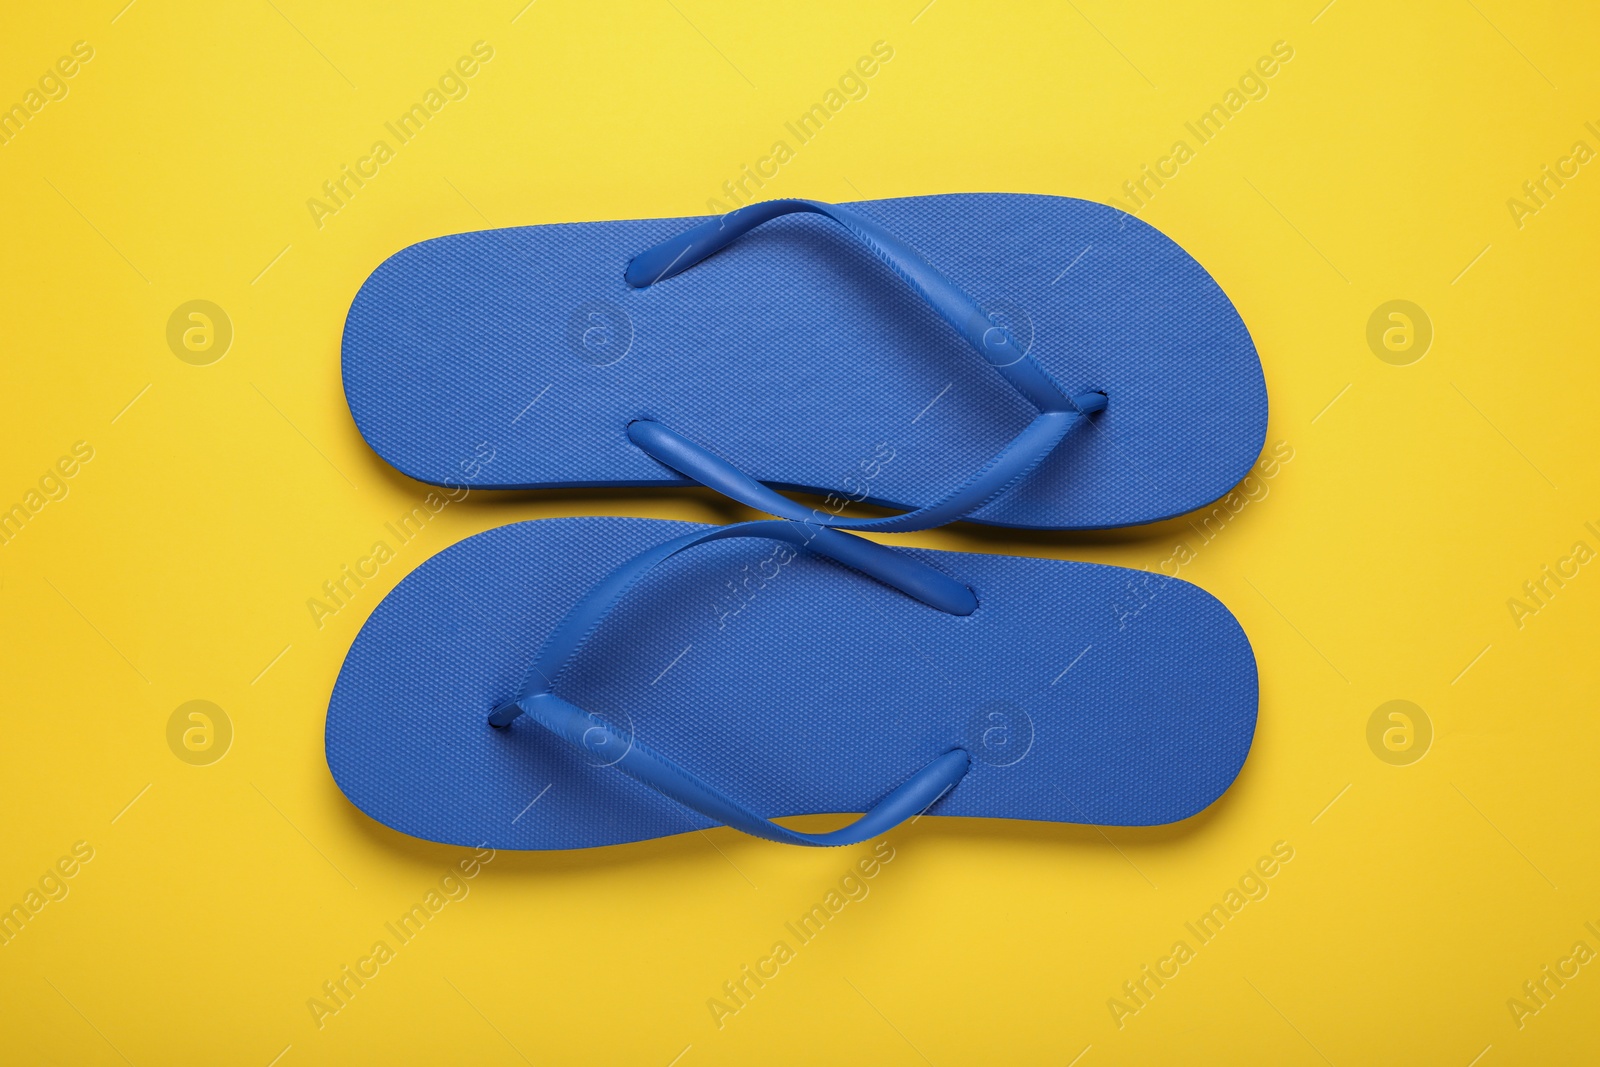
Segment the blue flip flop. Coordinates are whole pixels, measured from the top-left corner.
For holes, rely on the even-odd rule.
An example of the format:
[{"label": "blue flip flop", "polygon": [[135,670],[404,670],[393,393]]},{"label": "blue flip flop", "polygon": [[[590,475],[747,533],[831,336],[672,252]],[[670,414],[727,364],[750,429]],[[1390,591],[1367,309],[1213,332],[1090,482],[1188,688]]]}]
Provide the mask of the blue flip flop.
[{"label": "blue flip flop", "polygon": [[[781,843],[834,846],[862,841],[919,814],[1142,826],[1182,820],[1211,804],[1237,776],[1251,744],[1257,712],[1257,671],[1249,642],[1229,610],[1197,586],[1145,572],[1075,562],[891,548],[827,528],[774,519],[723,527],[645,519],[590,517],[528,521],[484,532],[438,553],[405,578],[373,611],[345,660],[330,700],[326,730],[327,763],[344,795],[374,819],[413,837],[510,849],[566,849],[636,841],[724,824]],[[841,830],[813,834],[782,826],[773,816],[867,812]]]},{"label": "blue flip flop", "polygon": [[[601,487],[706,484],[775,516],[883,532],[926,528],[956,519],[1038,529],[1106,528],[1167,519],[1220,498],[1247,473],[1264,440],[1268,406],[1261,364],[1241,316],[1205,269],[1161,232],[1109,206],[1051,195],[959,194],[861,202],[842,207],[802,199],[759,202],[723,216],[546,225],[444,236],[408,247],[381,264],[354,297],[343,336],[343,380],[354,422],[380,457],[422,482],[496,488]],[[851,499],[908,511],[904,515],[852,520],[838,515]],[[777,488],[825,495],[820,508],[790,502]]]}]

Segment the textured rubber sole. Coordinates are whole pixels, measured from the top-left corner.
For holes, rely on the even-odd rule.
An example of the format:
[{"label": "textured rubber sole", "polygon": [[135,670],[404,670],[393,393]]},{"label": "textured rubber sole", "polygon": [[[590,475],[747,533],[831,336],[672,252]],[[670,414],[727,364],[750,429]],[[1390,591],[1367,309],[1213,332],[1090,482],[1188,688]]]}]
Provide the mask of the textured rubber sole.
[{"label": "textured rubber sole", "polygon": [[[655,419],[772,485],[908,508],[931,503],[980,467],[1029,421],[1035,410],[872,254],[816,215],[796,215],[769,222],[683,275],[637,291],[622,281],[629,258],[701,219],[666,219],[559,224],[451,235],[407,247],[374,270],[352,302],[343,338],[343,384],[356,425],[381,458],[419,481],[493,488],[613,487],[687,484],[628,441],[624,428],[635,419]],[[1268,401],[1257,351],[1235,308],[1203,267],[1161,232],[1111,207],[1071,198],[1014,194],[958,194],[848,204],[910,243],[1010,330],[1069,394],[1104,390],[1109,406],[1020,483],[970,517],[976,522],[1031,528],[1101,528],[1158,521],[1213,502],[1246,475],[1264,440]]]},{"label": "textured rubber sole", "polygon": [[[802,552],[787,563],[775,543],[730,540],[700,547],[661,566],[613,611],[557,685],[557,691],[768,816],[863,811],[940,753],[962,746],[972,754],[971,770],[928,814],[1116,825],[1148,825],[1182,820],[1211,804],[1235,780],[1251,744],[1257,712],[1257,674],[1250,643],[1227,608],[1197,586],[1144,572],[1083,563],[905,549],[973,588],[980,605],[970,617],[948,616],[830,561]],[[702,526],[647,519],[569,518],[520,523],[478,534],[430,558],[389,593],[363,627],[341,669],[328,709],[326,740],[329,768],[346,797],[374,819],[409,835],[447,843],[514,849],[563,849],[626,842],[706,828],[709,821],[571,747],[525,717],[503,731],[487,726],[487,712],[516,695],[535,652],[551,629],[592,584],[639,551]]]}]

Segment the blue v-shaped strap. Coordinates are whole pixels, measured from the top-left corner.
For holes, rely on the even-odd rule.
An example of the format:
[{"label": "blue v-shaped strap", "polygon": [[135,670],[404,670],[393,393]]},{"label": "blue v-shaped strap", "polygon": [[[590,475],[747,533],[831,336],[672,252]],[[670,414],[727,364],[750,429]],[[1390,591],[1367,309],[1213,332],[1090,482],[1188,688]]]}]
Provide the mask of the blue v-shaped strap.
[{"label": "blue v-shaped strap", "polygon": [[896,550],[831,529],[781,520],[762,520],[700,531],[667,541],[633,557],[593,586],[550,633],[527,674],[520,697],[490,713],[489,723],[504,728],[523,714],[568,743],[702,815],[755,836],[783,843],[814,846],[840,846],[865,841],[924,811],[962,779],[971,763],[967,751],[957,748],[944,752],[894,789],[858,820],[835,831],[813,834],[791,830],[764,817],[679,764],[553,693],[553,687],[607,615],[648,573],[674,555],[706,543],[731,538],[767,538],[814,551],[888,585],[937,610],[954,615],[970,615],[978,605],[973,592],[958,581]]},{"label": "blue v-shaped strap", "polygon": [[877,518],[844,518],[791,501],[704,447],[654,420],[636,420],[627,427],[630,440],[663,464],[746,505],[789,519],[851,529],[893,532],[931,528],[973,513],[1028,475],[1087,416],[1106,407],[1106,395],[1094,391],[1069,397],[1034,357],[1022,349],[1007,329],[993,322],[970,297],[911,248],[868,219],[834,205],[798,198],[755,203],[694,227],[633,257],[625,270],[625,282],[636,289],[651,286],[693,267],[757,226],[788,213],[813,213],[831,219],[868,248],[980,353],[1015,390],[1037,408],[1040,413],[990,461],[938,501],[901,514]]}]

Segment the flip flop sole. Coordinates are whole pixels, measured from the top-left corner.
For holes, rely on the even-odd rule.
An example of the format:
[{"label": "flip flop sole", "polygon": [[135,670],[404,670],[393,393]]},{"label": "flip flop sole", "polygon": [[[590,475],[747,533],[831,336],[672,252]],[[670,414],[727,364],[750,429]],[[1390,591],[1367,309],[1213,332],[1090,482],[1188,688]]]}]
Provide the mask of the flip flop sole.
[{"label": "flip flop sole", "polygon": [[[984,464],[1034,416],[1035,410],[873,254],[817,215],[796,215],[768,222],[689,271],[641,290],[622,280],[629,258],[703,219],[665,219],[544,225],[445,236],[405,248],[376,269],[353,300],[343,335],[343,376],[349,407],[364,438],[391,465],[424,482],[496,488],[615,487],[690,484],[629,442],[624,430],[635,418],[659,421],[771,485],[909,508],[931,503]],[[1029,477],[971,516],[972,521],[1027,528],[1100,528],[1158,521],[1215,501],[1247,473],[1264,440],[1268,405],[1262,370],[1251,337],[1231,302],[1201,265],[1162,233],[1114,208],[1081,200],[1021,194],[957,194],[847,204],[912,245],[1012,332],[1069,394],[1104,390],[1109,407],[1061,445]]]},{"label": "flip flop sole", "polygon": [[[1251,645],[1228,609],[1197,586],[1140,571],[1063,561],[904,549],[971,587],[980,605],[969,617],[945,615],[842,566],[803,552],[788,559],[769,542],[729,541],[706,545],[664,563],[612,611],[556,685],[558,693],[768,816],[863,811],[937,756],[959,746],[972,754],[971,770],[928,814],[1112,825],[1150,825],[1182,820],[1214,802],[1237,776],[1254,737],[1258,680]],[[370,817],[408,835],[448,843],[512,849],[565,849],[636,841],[714,825],[524,719],[502,731],[487,726],[487,712],[514,697],[543,639],[591,585],[643,550],[704,526],[648,519],[574,518],[524,522],[478,534],[430,558],[396,587],[366,621],[343,665],[328,708],[327,763],[344,794]]]}]

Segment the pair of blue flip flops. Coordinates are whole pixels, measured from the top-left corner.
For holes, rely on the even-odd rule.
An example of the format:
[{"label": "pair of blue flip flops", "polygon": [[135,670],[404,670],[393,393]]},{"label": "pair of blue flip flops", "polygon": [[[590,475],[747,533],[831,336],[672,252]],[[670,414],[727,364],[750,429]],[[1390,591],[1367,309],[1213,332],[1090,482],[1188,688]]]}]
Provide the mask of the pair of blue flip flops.
[{"label": "pair of blue flip flops", "polygon": [[[550,225],[446,236],[401,250],[370,275],[353,302],[343,337],[343,383],[357,427],[384,460],[425,483],[495,489],[704,485],[778,518],[725,526],[603,516],[529,521],[487,531],[440,552],[404,579],[372,613],[345,660],[328,707],[327,760],[340,789],[370,817],[420,839],[512,849],[560,849],[628,842],[725,824],[782,843],[838,846],[870,838],[919,813],[1126,826],[1176,822],[1210,805],[1238,775],[1255,731],[1258,679],[1250,644],[1228,609],[1196,586],[1156,574],[1086,563],[887,547],[844,531],[916,531],[959,519],[1036,530],[1094,529],[1154,522],[1211,503],[1246,475],[1265,438],[1267,396],[1256,348],[1231,302],[1197,261],[1157,230],[1110,207],[1061,197],[986,194],[917,197],[838,206],[795,199],[754,204],[722,217]],[[841,830],[808,834],[772,821],[793,814],[866,812]],[[894,510],[885,517],[843,517],[851,500]],[[821,497],[805,506],[777,489]]]}]

